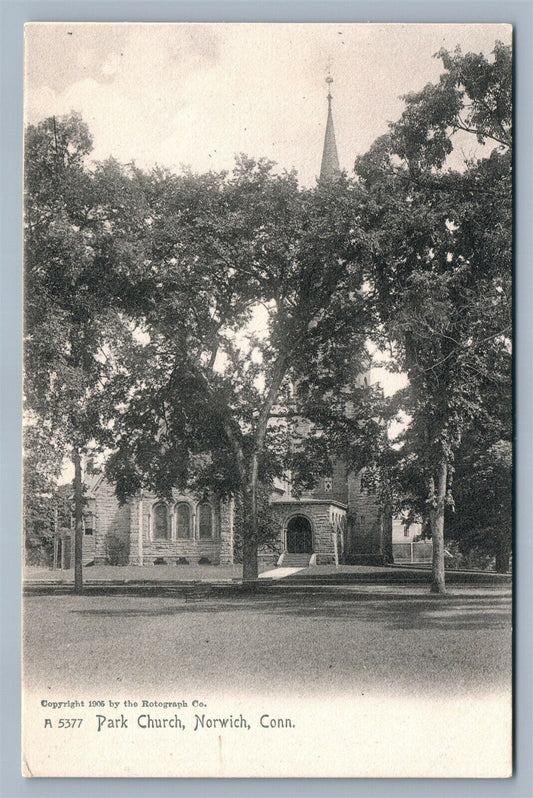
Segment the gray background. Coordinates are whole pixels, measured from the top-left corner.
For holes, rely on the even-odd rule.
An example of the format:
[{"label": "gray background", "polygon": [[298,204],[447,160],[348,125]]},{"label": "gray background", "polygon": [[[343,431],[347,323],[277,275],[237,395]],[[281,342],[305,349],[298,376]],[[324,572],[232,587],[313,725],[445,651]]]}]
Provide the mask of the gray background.
[{"label": "gray background", "polygon": [[[531,639],[533,595],[532,490],[532,350],[533,330],[531,310],[533,304],[532,255],[532,140],[533,9],[531,0],[508,2],[402,2],[379,0],[372,2],[297,2],[253,2],[169,2],[134,0],[48,2],[44,0],[0,0],[1,116],[0,161],[0,239],[3,245],[0,272],[0,483],[2,636],[1,640],[0,797],[27,796],[197,796],[210,795],[401,796],[508,796],[530,798],[533,794],[532,761],[532,674]],[[278,780],[22,779],[20,772],[20,578],[21,389],[22,285],[21,261],[22,241],[22,84],[23,24],[27,21],[134,21],[383,22],[508,22],[513,24],[515,53],[516,183],[515,331],[516,445],[515,636],[515,776],[508,780],[365,780]]]}]

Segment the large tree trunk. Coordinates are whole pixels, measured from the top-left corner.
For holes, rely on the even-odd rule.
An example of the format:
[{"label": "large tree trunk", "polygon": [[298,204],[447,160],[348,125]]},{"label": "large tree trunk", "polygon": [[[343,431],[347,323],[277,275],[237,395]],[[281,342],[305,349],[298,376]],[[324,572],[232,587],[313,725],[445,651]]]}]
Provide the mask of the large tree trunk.
[{"label": "large tree trunk", "polygon": [[[286,371],[287,353],[281,353],[274,366],[271,383],[258,419],[255,435],[255,444],[248,468],[241,467],[241,472],[246,471],[249,477],[247,495],[248,500],[244,515],[243,534],[243,581],[250,581],[258,579],[258,543],[259,535],[257,497],[259,465],[259,459],[263,452],[268,423],[273,406],[277,398]],[[239,460],[243,463],[242,452]]]},{"label": "large tree trunk", "polygon": [[258,516],[257,499],[258,477],[258,455],[256,452],[252,457],[250,472],[249,488],[246,496],[247,504],[245,516],[245,522],[243,548],[243,581],[249,581],[258,579]]},{"label": "large tree trunk", "polygon": [[83,493],[82,474],[81,457],[78,450],[74,449],[73,461],[74,463],[74,516],[75,524],[74,547],[74,592],[80,595],[83,591],[83,570],[82,566],[83,548]]},{"label": "large tree trunk", "polygon": [[509,566],[511,551],[511,546],[508,539],[505,539],[500,542],[499,548],[496,554],[496,560],[495,565],[497,573],[505,573],[509,572]]},{"label": "large tree trunk", "polygon": [[243,582],[255,581],[258,577],[258,542],[246,533],[243,540]]},{"label": "large tree trunk", "polygon": [[434,498],[434,503],[430,510],[430,517],[433,547],[431,592],[441,594],[446,593],[445,580],[445,560],[444,537],[444,516],[447,480],[447,462],[443,459],[440,464],[438,473],[436,491],[433,477],[430,482]]},{"label": "large tree trunk", "polygon": [[390,501],[388,498],[383,502],[381,525],[381,553],[385,564],[390,564],[394,563],[393,548],[392,527],[393,523],[392,512],[392,506]]}]

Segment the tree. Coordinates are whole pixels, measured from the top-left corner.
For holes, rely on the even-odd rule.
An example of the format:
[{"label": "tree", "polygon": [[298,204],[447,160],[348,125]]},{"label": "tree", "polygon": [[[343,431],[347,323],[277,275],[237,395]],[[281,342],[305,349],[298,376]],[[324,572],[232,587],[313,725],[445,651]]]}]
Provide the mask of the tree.
[{"label": "tree", "polygon": [[[283,471],[294,452],[292,433],[318,391],[333,390],[355,371],[363,351],[369,317],[362,288],[361,251],[365,244],[351,218],[357,188],[345,178],[309,191],[300,189],[294,174],[276,174],[272,163],[241,157],[232,174],[174,175],[158,172],[149,176],[136,173],[135,182],[147,205],[152,251],[145,259],[142,272],[134,267],[131,274],[129,317],[137,332],[124,353],[129,378],[117,380],[117,404],[121,409],[115,423],[115,451],[108,464],[108,473],[123,498],[146,486],[161,495],[177,486],[214,491],[221,497],[237,496],[243,518],[243,576],[246,581],[257,577],[257,551],[262,538],[258,510],[258,493]],[[128,256],[116,260],[116,269],[128,273]]]},{"label": "tree", "polygon": [[75,545],[75,592],[82,592],[83,508],[84,504],[82,458],[92,438],[101,431],[101,406],[105,401],[105,376],[109,364],[105,354],[105,342],[113,333],[113,315],[98,284],[94,268],[97,255],[107,235],[106,221],[99,212],[100,205],[95,177],[84,165],[92,145],[88,129],[76,114],[61,119],[51,118],[27,129],[25,144],[25,307],[24,324],[25,410],[30,420],[47,438],[47,446],[62,444],[61,456],[69,452],[74,465]]},{"label": "tree", "polygon": [[512,543],[513,493],[512,477],[513,473],[512,452],[512,406],[511,385],[512,359],[510,353],[504,350],[496,354],[500,362],[498,368],[490,369],[507,375],[508,379],[505,383],[488,382],[483,391],[483,412],[463,435],[456,457],[453,487],[454,506],[447,513],[448,538],[457,542],[459,548],[469,559],[471,554],[494,558],[496,570],[500,572],[508,572]]},{"label": "tree", "polygon": [[478,552],[494,558],[496,571],[502,573],[508,572],[512,540],[512,444],[506,440],[499,440],[483,451],[477,450],[460,452],[463,456],[456,470],[454,485],[454,497],[456,512],[450,515],[448,522],[450,537],[457,541],[460,549],[468,554]]},{"label": "tree", "polygon": [[61,447],[58,440],[53,438],[48,429],[39,422],[28,426],[24,429],[23,472],[24,514],[23,519],[26,558],[41,565],[49,559],[53,542],[53,535],[55,528],[56,513],[55,496],[63,459]]},{"label": "tree", "polygon": [[[408,373],[410,387],[409,410],[413,418],[409,436],[426,485],[425,494],[433,542],[432,592],[444,592],[444,517],[446,504],[452,502],[451,487],[454,459],[465,430],[483,412],[483,387],[488,381],[505,384],[508,374],[491,368],[499,359],[489,359],[490,352],[510,346],[511,316],[511,49],[497,42],[491,61],[482,55],[440,52],[445,69],[440,81],[404,98],[407,106],[399,121],[391,125],[389,134],[377,140],[367,155],[357,160],[356,169],[367,196],[360,210],[365,229],[372,240],[369,263],[375,302],[382,325],[379,342],[394,349],[398,367]],[[474,135],[482,147],[481,157],[467,161],[460,172],[451,168],[448,161],[458,135]]]}]

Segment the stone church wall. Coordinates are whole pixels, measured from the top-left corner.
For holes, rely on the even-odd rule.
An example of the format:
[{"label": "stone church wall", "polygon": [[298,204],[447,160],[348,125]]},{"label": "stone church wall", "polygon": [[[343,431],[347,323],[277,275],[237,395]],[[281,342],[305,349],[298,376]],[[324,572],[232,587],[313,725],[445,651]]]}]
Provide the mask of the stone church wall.
[{"label": "stone church wall", "polygon": [[[152,565],[157,560],[163,560],[169,564],[176,564],[179,557],[196,564],[203,557],[214,564],[231,564],[233,560],[233,506],[231,502],[220,502],[212,498],[208,499],[212,512],[212,538],[199,539],[197,512],[198,499],[174,491],[171,504],[167,503],[168,513],[168,538],[154,538],[152,531],[152,518],[153,508],[160,500],[152,494],[132,498],[121,507],[114,493],[114,487],[104,479],[95,487],[90,500],[94,522],[94,532],[92,536],[86,536],[84,542],[86,547],[85,562],[142,565]],[[187,538],[176,538],[174,510],[176,503],[184,501],[189,505],[191,513],[191,536]]]},{"label": "stone church wall", "polygon": [[83,541],[83,545],[82,558],[83,566],[94,561],[96,548],[95,535],[93,530],[93,535],[88,535],[84,534]]},{"label": "stone church wall", "polygon": [[[155,560],[163,560],[168,564],[176,564],[180,558],[191,563],[197,563],[200,559],[207,560],[212,564],[221,564],[221,550],[224,548],[224,560],[228,562],[227,551],[227,544],[222,547],[222,533],[226,539],[229,533],[228,526],[228,514],[225,507],[222,513],[220,503],[211,497],[209,501],[213,515],[212,538],[199,539],[198,523],[196,515],[198,502],[195,498],[173,491],[172,504],[169,508],[170,524],[170,537],[163,539],[153,538],[152,525],[153,506],[160,501],[153,495],[144,495],[140,504],[142,515],[142,564],[147,565],[155,564]],[[178,501],[188,504],[191,514],[191,533],[189,538],[176,538],[174,510]],[[132,532],[132,538],[138,537],[138,526]]]},{"label": "stone church wall", "polygon": [[[129,555],[130,507],[129,502],[121,506],[118,501],[113,488],[104,478],[95,489],[94,512],[94,564],[104,564],[115,556],[126,562]],[[85,543],[89,536],[85,536]]]},{"label": "stone church wall", "polygon": [[[193,564],[204,558],[213,564],[231,564],[233,560],[233,502],[221,503],[211,496],[210,503],[213,513],[213,537],[199,539],[196,499],[175,491],[169,509],[169,537],[156,539],[151,531],[153,507],[159,501],[156,496],[145,494],[141,500],[136,496],[120,507],[113,488],[105,479],[95,487],[91,501],[94,524],[94,534],[84,536],[84,562],[144,565],[153,565],[158,560],[175,565],[180,557]],[[348,505],[345,534],[337,547],[340,561],[353,562],[354,558],[367,557],[379,558],[383,553],[382,513],[374,494],[361,486],[361,474],[346,476],[344,464],[340,462],[335,465],[331,482],[323,480],[312,493],[298,501],[274,501],[272,511],[280,526],[280,536],[277,547],[261,548],[258,559],[265,565],[274,565],[285,548],[285,535],[288,521],[293,515],[305,515],[311,522],[317,565],[335,562],[335,548],[330,501]],[[174,510],[176,503],[182,501],[189,503],[193,521],[190,538],[176,538]]]},{"label": "stone church wall", "polygon": [[317,498],[328,501],[337,501],[346,504],[348,499],[347,488],[346,465],[342,460],[336,460],[333,465],[333,469],[331,477],[321,478],[317,486],[308,494],[313,498]]},{"label": "stone church wall", "polygon": [[361,480],[363,472],[348,475],[348,509],[346,555],[348,561],[352,556],[365,555],[380,556],[382,553],[381,549],[382,525],[381,509],[375,494],[367,489],[361,487]]}]

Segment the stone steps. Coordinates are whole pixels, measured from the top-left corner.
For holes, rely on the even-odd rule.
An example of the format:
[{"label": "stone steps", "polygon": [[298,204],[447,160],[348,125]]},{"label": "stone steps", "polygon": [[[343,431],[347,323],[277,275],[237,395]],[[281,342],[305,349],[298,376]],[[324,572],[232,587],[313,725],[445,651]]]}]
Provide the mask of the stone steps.
[{"label": "stone steps", "polygon": [[306,553],[292,553],[284,552],[281,556],[277,565],[286,568],[305,568],[309,567],[312,554]]}]

